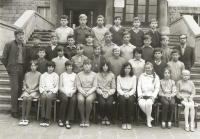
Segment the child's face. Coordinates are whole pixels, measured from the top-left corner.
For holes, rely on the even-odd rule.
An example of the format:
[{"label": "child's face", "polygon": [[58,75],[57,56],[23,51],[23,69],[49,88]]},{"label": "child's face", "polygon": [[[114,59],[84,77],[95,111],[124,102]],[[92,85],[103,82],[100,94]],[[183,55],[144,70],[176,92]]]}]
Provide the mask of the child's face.
[{"label": "child's face", "polygon": [[54,67],[53,66],[49,66],[48,65],[47,70],[48,73],[52,73],[54,71]]},{"label": "child's face", "polygon": [[105,64],[103,67],[103,71],[106,72],[108,69],[108,65]]},{"label": "child's face", "polygon": [[165,79],[169,79],[170,77],[170,71],[169,70],[165,70],[164,73],[164,77]]},{"label": "child's face", "polygon": [[161,59],[162,53],[160,52],[155,52],[154,54],[154,58],[157,59]]},{"label": "child's face", "polygon": [[182,77],[184,81],[186,81],[190,79],[190,74],[186,73],[182,73]]},{"label": "child's face", "polygon": [[138,60],[142,59],[141,58],[141,54],[137,52],[135,52],[135,58]]},{"label": "child's face", "polygon": [[77,53],[79,56],[82,55],[84,50],[82,48],[78,47],[77,48]]},{"label": "child's face", "polygon": [[158,23],[156,22],[151,22],[150,26],[152,30],[153,29],[156,29],[158,25]]},{"label": "child's face", "polygon": [[151,40],[149,39],[145,39],[144,42],[145,47],[146,46],[150,46],[151,42]]},{"label": "child's face", "polygon": [[121,24],[121,20],[122,19],[118,18],[114,20],[114,24],[117,26],[119,26]]},{"label": "child's face", "polygon": [[178,53],[173,53],[172,56],[172,60],[174,61],[178,61],[179,55]]},{"label": "child's face", "polygon": [[125,71],[125,74],[128,75],[130,74],[131,68],[129,64],[126,68],[125,66],[125,70],[124,68]]},{"label": "child's face", "polygon": [[124,34],[123,39],[124,43],[129,43],[130,39],[131,39],[129,34],[125,35]]},{"label": "child's face", "polygon": [[120,50],[118,49],[116,49],[113,51],[114,55],[114,56],[119,57],[120,55]]},{"label": "child's face", "polygon": [[31,69],[32,71],[36,71],[36,70],[38,66],[33,63],[31,65]]},{"label": "child's face", "polygon": [[139,20],[135,20],[133,21],[133,25],[135,28],[139,28],[140,24],[140,21]]},{"label": "child's face", "polygon": [[151,74],[152,74],[153,67],[150,65],[145,65],[145,72],[150,75]]},{"label": "child's face", "polygon": [[72,46],[72,44],[73,46],[75,42],[74,38],[68,38],[67,40],[68,44]]},{"label": "child's face", "polygon": [[166,47],[166,45],[167,47],[169,43],[169,39],[163,39],[161,42],[162,46]]},{"label": "child's face", "polygon": [[33,38],[34,45],[35,44],[39,44],[40,40],[41,39],[35,38]]},{"label": "child's face", "polygon": [[58,51],[58,55],[59,57],[63,57],[64,53],[63,49],[62,51]]},{"label": "child's face", "polygon": [[86,25],[87,19],[86,18],[83,18],[79,19],[80,26],[81,25]]},{"label": "child's face", "polygon": [[96,47],[94,50],[94,54],[96,55],[100,55],[101,51],[100,47]]},{"label": "child's face", "polygon": [[102,26],[104,22],[104,19],[102,18],[98,18],[97,20],[97,24],[98,26]]},{"label": "child's face", "polygon": [[85,64],[83,65],[84,71],[90,71],[92,66],[92,65],[88,63],[89,64]]},{"label": "child's face", "polygon": [[86,42],[89,43],[93,43],[94,39],[92,36],[88,36],[86,39]]},{"label": "child's face", "polygon": [[105,42],[109,43],[110,41],[111,43],[112,37],[111,35],[110,35],[106,35],[105,38]]},{"label": "child's face", "polygon": [[61,26],[67,26],[68,22],[68,20],[66,19],[62,19],[60,20]]},{"label": "child's face", "polygon": [[52,37],[51,39],[51,43],[54,45],[56,45],[58,42],[58,38],[56,37]]},{"label": "child's face", "polygon": [[40,58],[44,58],[46,54],[44,51],[38,51],[38,53],[37,53],[39,57]]},{"label": "child's face", "polygon": [[73,65],[67,65],[66,67],[66,71],[71,72],[72,72],[73,67],[71,66]]}]

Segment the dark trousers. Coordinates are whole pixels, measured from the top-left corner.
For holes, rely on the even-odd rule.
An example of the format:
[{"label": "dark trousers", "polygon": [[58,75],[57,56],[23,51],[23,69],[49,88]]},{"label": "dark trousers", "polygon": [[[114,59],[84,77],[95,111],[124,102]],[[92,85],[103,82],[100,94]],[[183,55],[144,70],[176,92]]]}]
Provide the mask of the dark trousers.
[{"label": "dark trousers", "polygon": [[68,97],[63,93],[59,93],[58,98],[61,101],[60,104],[59,119],[62,120],[63,124],[64,123],[67,121],[74,120],[74,113],[76,106],[77,95],[75,94],[74,93],[72,97]]},{"label": "dark trousers", "polygon": [[[160,104],[161,102],[163,106],[162,115],[162,121],[164,122],[168,122],[166,121],[171,122],[173,118],[173,116],[175,105],[175,98],[172,97],[170,101],[168,100],[164,97],[159,97]],[[169,110],[169,116],[167,120],[168,112]]]},{"label": "dark trousers", "polygon": [[53,94],[47,96],[42,94],[41,95],[41,117],[47,119],[51,119],[51,115],[52,105],[52,100],[56,98],[56,94],[55,93],[51,93]]},{"label": "dark trousers", "polygon": [[17,64],[17,68],[18,72],[16,73],[8,72],[9,76],[11,91],[11,108],[12,106],[11,111],[14,112],[18,112],[18,99],[21,95],[22,94],[23,80],[24,75],[23,72],[23,65],[21,64]]},{"label": "dark trousers", "polygon": [[130,96],[127,100],[124,96],[120,95],[118,97],[120,112],[122,120],[122,124],[131,124],[131,116],[133,109],[134,102],[136,101],[136,97],[134,95]]},{"label": "dark trousers", "polygon": [[113,109],[114,111],[113,105],[114,99],[114,95],[110,95],[107,99],[103,98],[103,97],[102,95],[98,95],[97,99],[99,103],[99,112],[100,116],[102,119],[106,117],[104,116],[107,116],[108,120],[112,120],[113,116]]}]

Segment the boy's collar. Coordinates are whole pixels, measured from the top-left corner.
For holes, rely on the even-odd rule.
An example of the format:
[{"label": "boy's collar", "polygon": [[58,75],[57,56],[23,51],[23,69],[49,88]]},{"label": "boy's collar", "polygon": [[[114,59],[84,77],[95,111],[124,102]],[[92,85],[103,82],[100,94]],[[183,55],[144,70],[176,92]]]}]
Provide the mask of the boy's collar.
[{"label": "boy's collar", "polygon": [[66,59],[64,55],[61,57],[58,56],[57,58],[59,59],[62,58],[62,59]]},{"label": "boy's collar", "polygon": [[154,29],[155,30],[152,29],[151,30],[153,33],[158,30]]},{"label": "boy's collar", "polygon": [[84,27],[80,25],[79,26],[78,28],[83,29],[87,29],[89,28],[85,25]]},{"label": "boy's collar", "polygon": [[68,28],[68,26],[63,27],[62,25],[60,28]]},{"label": "boy's collar", "polygon": [[138,28],[136,29],[134,26],[132,29],[135,33],[137,33],[142,29]]},{"label": "boy's collar", "polygon": [[[76,48],[76,46],[74,44],[72,47]],[[70,48],[70,45],[66,46]]]},{"label": "boy's collar", "polygon": [[93,44],[94,43],[88,44],[88,43],[85,45],[92,46]]},{"label": "boy's collar", "polygon": [[118,26],[114,25],[113,27],[117,28],[121,28],[121,25]]},{"label": "boy's collar", "polygon": [[145,45],[141,48],[148,47],[152,48],[151,44],[150,46],[145,46]]}]

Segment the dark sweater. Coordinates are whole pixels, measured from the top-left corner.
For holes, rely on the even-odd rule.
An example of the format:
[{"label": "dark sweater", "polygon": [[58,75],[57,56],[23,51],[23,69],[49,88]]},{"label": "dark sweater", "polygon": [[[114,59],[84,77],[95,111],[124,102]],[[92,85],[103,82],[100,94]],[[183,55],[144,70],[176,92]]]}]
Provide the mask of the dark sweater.
[{"label": "dark sweater", "polygon": [[141,58],[145,60],[146,62],[147,60],[150,61],[152,60],[152,56],[154,51],[154,48],[150,47],[142,47],[142,54]]},{"label": "dark sweater", "polygon": [[58,56],[56,48],[58,47],[56,47],[52,50],[51,46],[47,46],[46,49],[46,54],[45,59],[49,61],[50,61],[54,58]]},{"label": "dark sweater", "polygon": [[89,58],[91,58],[93,55],[94,49],[94,45],[89,45],[85,44],[83,55]]},{"label": "dark sweater", "polygon": [[33,60],[37,60],[39,57],[37,53],[37,51],[40,47],[40,45],[34,45],[28,49],[28,60],[29,62]]},{"label": "dark sweater", "polygon": [[110,28],[110,32],[114,35],[113,36],[112,42],[118,45],[119,46],[121,46],[123,44],[122,39],[122,33],[126,31],[125,27],[121,27],[117,32],[113,26]]},{"label": "dark sweater", "polygon": [[71,47],[73,48],[69,47],[65,47],[64,50],[65,54],[63,55],[70,60],[71,60],[72,57],[76,55],[77,52],[75,51],[77,51],[76,48],[77,47]]},{"label": "dark sweater", "polygon": [[152,60],[153,67],[155,72],[159,77],[161,79],[165,78],[164,77],[164,69],[167,65],[165,61],[162,60],[160,64],[158,66],[155,62],[155,60]]},{"label": "dark sweater", "polygon": [[46,72],[47,71],[46,64],[48,62],[45,58],[44,60],[40,62],[41,61],[37,60],[38,62],[38,66],[37,70],[42,74]]},{"label": "dark sweater", "polygon": [[142,47],[143,45],[144,32],[141,30],[140,29],[138,33],[136,33],[132,30],[134,29],[132,29],[128,31],[131,35],[130,43],[135,46],[138,47]]},{"label": "dark sweater", "polygon": [[154,32],[152,30],[148,31],[145,35],[150,35],[151,37],[151,41],[152,39],[151,45],[153,48],[160,47],[161,47],[161,35],[158,31],[154,31]]}]

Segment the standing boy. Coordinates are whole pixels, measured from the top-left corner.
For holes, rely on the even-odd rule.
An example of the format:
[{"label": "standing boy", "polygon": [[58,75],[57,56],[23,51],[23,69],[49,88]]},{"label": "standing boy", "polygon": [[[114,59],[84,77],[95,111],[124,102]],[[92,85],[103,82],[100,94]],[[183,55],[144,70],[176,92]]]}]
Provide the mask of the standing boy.
[{"label": "standing boy", "polygon": [[125,27],[121,26],[122,18],[120,16],[116,16],[115,18],[114,16],[114,26],[111,27],[109,31],[113,34],[113,37],[112,42],[118,45],[119,46],[121,46],[123,44],[122,33],[126,31]]},{"label": "standing boy", "polygon": [[41,47],[39,43],[40,43],[40,36],[37,34],[35,34],[32,36],[33,44],[34,42],[33,47],[32,45],[29,49],[29,56],[28,54],[29,58],[28,57],[29,61],[28,59],[29,62],[33,60],[37,60],[38,58],[37,52],[40,47]]},{"label": "standing boy", "polygon": [[156,29],[158,25],[158,21],[156,19],[152,19],[150,24],[151,30],[146,33],[146,35],[150,35],[151,37],[151,41],[152,39],[151,45],[153,48],[160,47],[161,47],[161,43],[160,45],[161,39],[161,35]]},{"label": "standing boy", "polygon": [[73,44],[75,43],[74,36],[73,35],[69,35],[67,39],[68,43],[68,46],[64,48],[64,50],[65,54],[64,54],[66,58],[68,58],[70,61],[72,57],[76,55],[76,46]]},{"label": "standing boy", "polygon": [[133,27],[132,29],[128,31],[131,35],[130,43],[135,46],[138,47],[142,47],[143,45],[144,32],[139,28],[139,27],[141,23],[141,21],[139,17],[134,17],[133,20]]},{"label": "standing boy", "polygon": [[144,42],[144,46],[142,48],[142,59],[144,59],[146,61],[151,61],[153,56],[152,56],[154,51],[154,47],[153,49],[150,44],[151,44],[151,37],[149,35],[145,35],[144,37],[144,41],[142,42]]},{"label": "standing boy", "polygon": [[86,33],[85,37],[86,43],[85,45],[83,54],[87,57],[90,58],[93,56],[94,46],[94,35],[93,34],[89,32],[90,33]]},{"label": "standing boy", "polygon": [[76,44],[81,44],[79,43],[84,44],[86,44],[85,36],[87,32],[88,33],[91,32],[91,27],[90,29],[87,25],[86,27],[87,20],[87,16],[85,14],[81,14],[79,17],[79,21],[80,25],[76,28],[75,27],[74,34]]},{"label": "standing boy", "polygon": [[169,39],[170,38],[166,36],[162,36],[161,39],[161,46],[162,54],[163,62],[164,60],[167,64],[170,60],[171,62],[171,54],[172,50],[168,47]]},{"label": "standing boy", "polygon": [[73,29],[67,26],[68,22],[69,22],[68,20],[68,16],[64,15],[62,15],[60,20],[61,26],[62,27],[57,28],[55,31],[56,35],[57,33],[58,38],[58,42],[59,44],[64,46],[65,45],[67,44],[67,39],[68,35],[71,35],[69,34],[73,35],[74,33]]},{"label": "standing boy", "polygon": [[37,70],[42,74],[46,72],[47,72],[46,63],[48,62],[45,58],[46,53],[44,48],[40,47],[42,48],[39,48],[37,52],[38,56],[38,60],[37,58],[38,64],[38,69]]},{"label": "standing boy", "polygon": [[96,45],[98,45],[103,46],[101,45],[105,43],[105,38],[104,37],[105,33],[109,30],[103,25],[104,23],[104,16],[100,15],[97,17],[97,27],[92,28],[92,33],[94,36],[94,44]]}]

